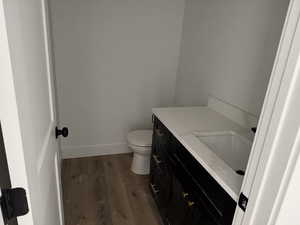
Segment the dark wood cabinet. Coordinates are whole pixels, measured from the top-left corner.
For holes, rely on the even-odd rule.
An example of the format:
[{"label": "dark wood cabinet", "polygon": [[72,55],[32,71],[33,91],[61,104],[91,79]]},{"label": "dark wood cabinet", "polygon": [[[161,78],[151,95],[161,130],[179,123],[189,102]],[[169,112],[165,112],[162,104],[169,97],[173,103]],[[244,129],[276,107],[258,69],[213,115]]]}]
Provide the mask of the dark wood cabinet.
[{"label": "dark wood cabinet", "polygon": [[171,190],[171,197],[168,206],[166,216],[167,217],[170,224],[175,225],[179,225],[184,224],[184,221],[188,213],[189,209],[187,197],[188,193],[186,192],[185,191],[180,181],[174,176],[173,175]]},{"label": "dark wood cabinet", "polygon": [[167,225],[231,225],[236,205],[236,203],[184,147],[158,119],[154,117],[153,136],[150,176],[150,186],[152,193],[160,212],[163,222]]}]

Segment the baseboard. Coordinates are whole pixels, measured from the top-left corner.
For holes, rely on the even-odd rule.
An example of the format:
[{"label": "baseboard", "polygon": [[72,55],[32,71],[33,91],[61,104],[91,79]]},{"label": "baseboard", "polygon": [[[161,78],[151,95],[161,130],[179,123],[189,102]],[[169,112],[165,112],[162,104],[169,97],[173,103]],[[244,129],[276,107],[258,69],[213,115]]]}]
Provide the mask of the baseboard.
[{"label": "baseboard", "polygon": [[95,156],[107,155],[120,154],[133,152],[128,148],[127,143],[118,143],[116,144],[104,144],[92,145],[76,146],[72,146],[62,147],[62,158],[66,159],[67,158],[77,158]]}]

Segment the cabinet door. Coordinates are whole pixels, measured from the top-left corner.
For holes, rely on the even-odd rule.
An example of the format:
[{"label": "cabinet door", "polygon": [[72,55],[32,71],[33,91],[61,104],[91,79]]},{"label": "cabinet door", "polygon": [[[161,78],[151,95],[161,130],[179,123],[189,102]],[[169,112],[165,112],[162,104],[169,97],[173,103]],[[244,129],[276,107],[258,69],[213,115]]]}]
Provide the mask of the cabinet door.
[{"label": "cabinet door", "polygon": [[167,215],[166,215],[168,220],[171,225],[183,225],[185,224],[184,220],[189,210],[189,207],[186,200],[188,193],[186,193],[178,179],[174,176],[173,175],[171,193],[171,197],[169,202],[167,211]]},{"label": "cabinet door", "polygon": [[186,171],[187,175],[183,176],[186,180],[190,180],[190,182],[185,182],[188,183],[193,184],[192,190],[197,190],[194,194],[195,198],[202,202],[203,206],[211,217],[218,221],[218,224],[227,225],[231,224],[236,206],[236,203],[216,181],[188,151],[178,141],[174,141],[175,143],[174,151],[173,156],[176,160],[176,165],[182,165],[178,167],[178,171]]},{"label": "cabinet door", "polygon": [[169,210],[168,217],[171,225],[216,225],[215,220],[211,216],[205,204],[201,198],[199,198],[199,192],[202,192],[198,188],[194,183],[193,179],[183,166],[175,153],[171,159],[174,176],[173,179],[171,198],[169,206]]},{"label": "cabinet door", "polygon": [[161,160],[166,161],[166,160],[168,157],[168,153],[170,146],[170,135],[168,131],[161,125],[162,126],[158,126],[158,128],[155,128],[153,132],[154,132],[154,145],[153,154],[157,155]]},{"label": "cabinet door", "polygon": [[196,202],[194,205],[190,207],[190,209],[187,214],[182,225],[217,225],[217,223],[210,217],[206,214],[204,209],[199,205],[198,206]]}]

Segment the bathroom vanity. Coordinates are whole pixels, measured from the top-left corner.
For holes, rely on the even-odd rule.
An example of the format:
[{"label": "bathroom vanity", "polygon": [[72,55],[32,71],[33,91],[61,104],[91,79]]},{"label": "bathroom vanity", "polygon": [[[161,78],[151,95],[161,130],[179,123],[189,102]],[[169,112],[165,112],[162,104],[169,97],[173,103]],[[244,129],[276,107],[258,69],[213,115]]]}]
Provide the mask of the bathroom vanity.
[{"label": "bathroom vanity", "polygon": [[192,108],[175,108],[153,109],[153,138],[150,175],[150,186],[152,193],[160,212],[163,221],[165,225],[230,225],[232,221],[238,198],[239,192],[243,178],[240,172],[245,170],[248,158],[251,148],[251,135],[248,130],[242,127],[218,113],[206,107],[196,107]]}]

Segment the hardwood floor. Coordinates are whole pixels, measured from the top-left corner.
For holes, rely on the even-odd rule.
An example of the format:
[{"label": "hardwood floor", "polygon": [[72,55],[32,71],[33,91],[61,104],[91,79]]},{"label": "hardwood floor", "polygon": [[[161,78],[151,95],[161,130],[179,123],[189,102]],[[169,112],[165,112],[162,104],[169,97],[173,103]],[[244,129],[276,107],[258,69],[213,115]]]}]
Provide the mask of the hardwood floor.
[{"label": "hardwood floor", "polygon": [[161,225],[157,209],[149,191],[148,184],[148,176],[141,176],[133,174],[130,170],[130,167],[132,158],[131,154],[124,154],[120,155],[70,159],[63,160],[62,180],[63,184],[63,195],[65,215],[65,225]]}]

